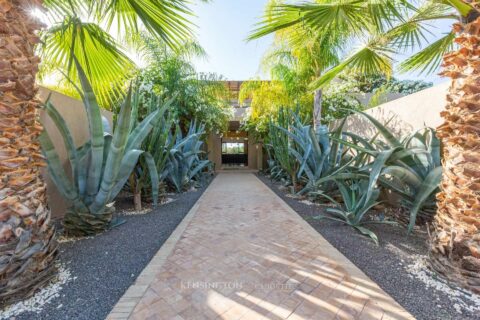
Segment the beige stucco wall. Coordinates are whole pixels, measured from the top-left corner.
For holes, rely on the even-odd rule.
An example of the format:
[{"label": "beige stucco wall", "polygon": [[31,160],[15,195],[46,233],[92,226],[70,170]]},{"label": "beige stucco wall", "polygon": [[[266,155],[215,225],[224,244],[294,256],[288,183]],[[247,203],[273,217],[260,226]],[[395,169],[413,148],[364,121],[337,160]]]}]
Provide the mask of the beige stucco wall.
[{"label": "beige stucco wall", "polygon": [[[433,127],[439,126],[442,122],[440,112],[446,107],[446,94],[450,83],[446,82],[418,92],[386,103],[374,108],[368,110],[367,112],[379,121],[384,124],[388,122],[387,126],[398,136],[403,136],[426,126]],[[374,128],[365,117],[358,115],[348,117],[346,129],[363,136],[372,136],[375,132]]]},{"label": "beige stucco wall", "polygon": [[210,133],[208,138],[207,141],[208,159],[214,163],[214,169],[217,170],[221,169],[221,138],[219,134],[211,133]]},{"label": "beige stucco wall", "polygon": [[254,139],[251,137],[249,137],[248,148],[248,168],[254,170],[261,170],[263,162],[262,157],[262,145],[258,143],[254,143]]},{"label": "beige stucco wall", "polygon": [[[74,141],[77,146],[80,146],[87,141],[89,135],[89,131],[86,113],[81,101],[50,90],[40,86],[39,95],[40,101],[45,101],[51,92],[50,100],[65,120],[73,136]],[[69,173],[70,171],[66,150],[64,146],[62,137],[51,120],[42,110],[40,113],[40,120],[49,134],[53,142],[66,171]],[[52,214],[52,218],[60,218],[63,216],[68,204],[58,192],[55,186],[48,175],[46,170],[44,170],[44,177],[47,183],[47,189],[48,201]],[[109,121],[112,125],[112,113],[106,111],[102,111],[103,114]]]}]

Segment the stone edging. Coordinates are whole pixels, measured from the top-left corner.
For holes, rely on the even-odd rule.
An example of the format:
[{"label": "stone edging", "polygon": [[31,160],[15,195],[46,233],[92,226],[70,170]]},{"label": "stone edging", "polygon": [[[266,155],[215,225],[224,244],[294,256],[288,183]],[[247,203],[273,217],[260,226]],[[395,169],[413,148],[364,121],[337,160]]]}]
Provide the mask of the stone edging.
[{"label": "stone edging", "polygon": [[153,257],[134,282],[117,302],[113,309],[110,312],[106,319],[109,320],[127,320],[141,299],[150,285],[155,279],[155,275],[165,262],[198,210],[202,200],[208,189],[215,181],[211,181],[209,186],[205,189],[203,193],[183,219]]}]

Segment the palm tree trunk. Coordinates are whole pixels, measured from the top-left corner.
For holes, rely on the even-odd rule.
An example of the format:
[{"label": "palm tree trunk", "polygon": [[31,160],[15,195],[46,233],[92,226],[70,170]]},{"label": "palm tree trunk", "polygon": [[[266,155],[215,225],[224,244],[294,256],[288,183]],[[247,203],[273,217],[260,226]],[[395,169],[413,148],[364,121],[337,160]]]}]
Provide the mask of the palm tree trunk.
[{"label": "palm tree trunk", "polygon": [[38,124],[37,114],[39,103],[35,98],[37,91],[35,81],[39,60],[34,54],[34,47],[40,41],[34,33],[42,26],[29,14],[33,5],[41,5],[41,1],[27,0],[7,0],[0,2],[0,306],[28,296],[52,278],[55,274],[54,262],[57,252],[54,230],[50,223],[50,213],[46,203],[46,187],[39,171],[44,163],[37,137],[43,128]]},{"label": "palm tree trunk", "polygon": [[444,172],[441,187],[441,192],[437,195],[438,203],[438,210],[433,223],[433,231],[430,241],[430,260],[432,268],[445,277],[475,292],[480,293],[480,99],[480,18],[462,24],[457,24],[453,27],[459,34],[456,40],[460,49],[444,56],[444,70],[442,74],[451,78],[452,82],[447,99],[447,108],[442,114],[445,122],[437,129],[437,135],[442,139],[444,150],[443,168]]}]

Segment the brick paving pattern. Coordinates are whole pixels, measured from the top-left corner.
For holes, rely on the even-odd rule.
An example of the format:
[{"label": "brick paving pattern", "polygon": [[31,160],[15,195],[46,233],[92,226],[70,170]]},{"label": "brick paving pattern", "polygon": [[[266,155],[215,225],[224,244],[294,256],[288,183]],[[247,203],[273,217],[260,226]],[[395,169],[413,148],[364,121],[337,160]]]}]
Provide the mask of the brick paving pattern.
[{"label": "brick paving pattern", "polygon": [[273,319],[306,320],[321,319],[412,319],[414,318],[314,230],[283,201],[251,173],[237,173],[231,172],[218,175],[182,223],[141,274],[134,285],[126,292],[109,315],[107,319],[164,319],[168,320],[235,319]]}]

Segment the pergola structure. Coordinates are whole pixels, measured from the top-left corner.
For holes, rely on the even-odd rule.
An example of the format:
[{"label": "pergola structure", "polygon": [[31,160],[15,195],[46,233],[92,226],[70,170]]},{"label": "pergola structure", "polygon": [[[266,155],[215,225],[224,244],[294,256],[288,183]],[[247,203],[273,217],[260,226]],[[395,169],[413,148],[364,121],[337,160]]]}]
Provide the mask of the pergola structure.
[{"label": "pergola structure", "polygon": [[234,109],[234,113],[232,118],[229,122],[228,131],[210,134],[207,144],[209,158],[215,165],[215,170],[228,169],[244,169],[259,170],[263,168],[263,149],[260,143],[256,143],[249,135],[248,132],[241,130],[241,122],[244,118],[245,114],[250,106],[250,101],[248,98],[241,106],[239,103],[239,92],[243,81],[225,81],[225,84],[228,88],[231,94],[230,104]]}]

